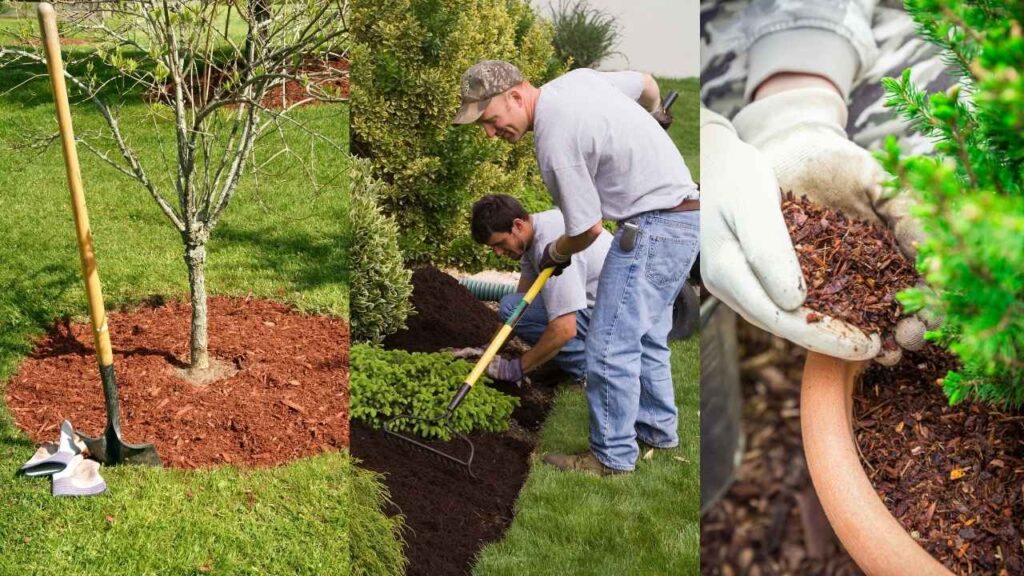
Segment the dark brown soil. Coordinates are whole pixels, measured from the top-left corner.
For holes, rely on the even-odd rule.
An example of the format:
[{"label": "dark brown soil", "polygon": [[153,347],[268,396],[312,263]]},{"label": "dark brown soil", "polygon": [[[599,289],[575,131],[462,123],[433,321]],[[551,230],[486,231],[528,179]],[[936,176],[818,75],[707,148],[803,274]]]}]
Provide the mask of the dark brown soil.
[{"label": "dark brown soil", "polygon": [[[782,209],[807,285],[807,307],[860,328],[866,332],[888,333],[900,318],[903,309],[895,297],[897,293],[915,284],[919,277],[911,262],[902,255],[891,232],[886,229],[848,218],[843,214],[810,202],[804,197],[796,200],[790,192],[783,200]],[[820,321],[820,315],[808,314],[807,322]]]},{"label": "dark brown soil", "polygon": [[[535,444],[534,432],[538,431],[546,418],[553,394],[552,385],[564,377],[558,370],[545,370],[534,376],[532,386],[520,389],[509,383],[494,383],[497,389],[520,398],[521,404],[513,413],[512,429],[506,434],[478,433],[468,435],[475,447],[474,479],[457,465],[390,438],[382,432],[357,423],[353,425],[351,453],[362,461],[361,466],[384,474],[394,505],[387,513],[405,515],[405,553],[410,562],[409,576],[462,576],[470,573],[475,556],[486,544],[500,539],[512,522],[516,498],[529,470],[529,458]],[[448,275],[433,268],[421,268],[414,273],[412,299],[419,313],[404,332],[386,341],[388,347],[419,351],[434,351],[452,347],[481,346],[489,342],[498,326],[497,315]],[[455,441],[433,444],[464,459],[468,450],[463,442]]]},{"label": "dark brown soil", "polygon": [[407,328],[384,339],[383,346],[389,349],[401,349],[417,352],[434,352],[448,348],[475,347],[486,346],[494,336],[500,325],[497,315],[474,296],[453,277],[433,267],[423,267],[414,271],[412,278],[413,290],[411,301],[417,313],[407,319]]},{"label": "dark brown soil", "polygon": [[[343,99],[347,99],[349,94],[349,61],[343,58],[326,59],[308,59],[291,72],[295,75],[308,77],[310,84]],[[288,80],[269,89],[261,102],[261,106],[268,109],[283,109],[295,105],[311,105],[323,102],[313,97],[301,83],[293,80]],[[229,71],[212,71],[208,77],[200,77],[185,89],[186,97],[200,103],[232,76]],[[151,102],[171,103],[174,92],[172,83],[167,83],[160,90],[147,93],[145,98]]]},{"label": "dark brown soil", "polygon": [[950,408],[938,382],[952,365],[950,358],[932,354],[914,356],[890,370],[875,365],[866,372],[860,394],[855,399],[856,429],[865,464],[876,490],[905,528],[915,534],[924,547],[954,572],[964,574],[1024,574],[1024,551],[1021,546],[1024,517],[1024,415],[1011,414],[980,404],[961,404]]},{"label": "dark brown soil", "polygon": [[834,536],[814,493],[803,453],[800,425],[799,390],[805,353],[802,349],[740,321],[739,330],[741,377],[744,398],[743,429],[746,439],[745,451],[732,488],[703,516],[701,524],[701,553],[702,575],[850,575],[861,573]]},{"label": "dark brown soil", "polygon": [[[176,373],[188,358],[191,307],[187,304],[154,302],[129,311],[109,313],[108,320],[115,356],[114,365],[121,399],[122,431],[127,442],[154,442],[165,467],[192,468],[229,464],[240,466],[270,466],[326,451],[336,450],[348,445],[348,327],[342,320],[298,314],[285,305],[261,300],[214,297],[209,300],[209,348],[212,356],[231,364],[238,372],[226,379],[199,387],[182,380]],[[35,442],[54,441],[60,422],[66,418],[81,432],[97,436],[104,428],[105,412],[90,326],[57,321],[6,386],[6,401],[18,425]]]}]

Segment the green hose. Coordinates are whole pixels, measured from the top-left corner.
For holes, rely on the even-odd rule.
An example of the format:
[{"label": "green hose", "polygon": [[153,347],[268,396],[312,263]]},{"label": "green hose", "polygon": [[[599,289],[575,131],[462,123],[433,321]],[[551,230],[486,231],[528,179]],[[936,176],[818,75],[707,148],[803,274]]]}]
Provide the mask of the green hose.
[{"label": "green hose", "polygon": [[478,280],[469,278],[465,278],[459,281],[461,285],[465,287],[477,298],[484,301],[500,301],[504,295],[513,293],[516,288],[516,284],[512,283],[504,283]]}]

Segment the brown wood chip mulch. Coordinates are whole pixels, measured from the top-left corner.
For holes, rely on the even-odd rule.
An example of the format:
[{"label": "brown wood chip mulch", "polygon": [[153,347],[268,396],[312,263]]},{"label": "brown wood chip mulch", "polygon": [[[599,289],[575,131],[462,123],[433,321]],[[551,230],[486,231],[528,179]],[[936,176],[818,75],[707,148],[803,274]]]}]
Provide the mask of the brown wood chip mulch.
[{"label": "brown wood chip mulch", "polygon": [[877,365],[868,369],[860,393],[855,397],[856,431],[867,470],[878,493],[903,526],[913,534],[924,547],[957,574],[1024,574],[1024,415],[973,402],[950,407],[938,382],[954,362],[934,349],[926,354],[908,354],[909,358],[890,370]]},{"label": "brown wood chip mulch", "polygon": [[[300,314],[281,304],[257,299],[212,297],[208,305],[211,355],[230,363],[237,372],[225,379],[199,387],[182,379],[175,372],[188,357],[191,307],[181,302],[161,303],[107,315],[115,355],[114,366],[120,394],[123,436],[128,443],[154,442],[165,467],[196,468],[227,464],[245,467],[274,465],[322,452],[340,449],[348,445],[348,327],[343,320]],[[6,386],[6,402],[18,425],[34,442],[55,441],[61,421],[67,418],[81,432],[96,436],[103,430],[106,417],[90,325],[57,321]]]},{"label": "brown wood chip mulch", "polygon": [[[806,197],[796,198],[789,192],[783,199],[782,209],[807,285],[807,308],[846,322],[867,332],[888,333],[900,318],[902,308],[895,298],[897,293],[914,285],[919,277],[912,263],[902,255],[890,230],[849,218],[841,213],[810,202]],[[808,323],[820,320],[820,315],[808,314]]]}]

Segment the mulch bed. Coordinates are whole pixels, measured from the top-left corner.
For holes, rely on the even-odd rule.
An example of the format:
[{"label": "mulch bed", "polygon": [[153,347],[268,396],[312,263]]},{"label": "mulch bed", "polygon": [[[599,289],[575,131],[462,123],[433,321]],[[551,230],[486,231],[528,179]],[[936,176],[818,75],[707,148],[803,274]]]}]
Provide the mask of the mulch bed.
[{"label": "mulch bed", "polygon": [[[473,467],[474,479],[456,465],[387,437],[384,432],[354,422],[350,450],[363,467],[385,474],[384,481],[390,490],[393,506],[384,512],[405,515],[405,553],[410,562],[408,574],[412,576],[460,576],[469,574],[476,554],[488,543],[500,539],[513,520],[515,501],[529,471],[529,457],[535,445],[535,435],[546,418],[553,394],[553,383],[561,379],[558,371],[547,371],[536,376],[531,387],[519,389],[510,384],[494,383],[500,391],[519,397],[522,403],[513,413],[512,429],[507,434],[477,433],[469,435],[476,451]],[[433,351],[454,347],[487,345],[499,324],[496,314],[448,275],[434,268],[421,268],[414,273],[412,300],[419,314],[410,318],[408,329],[384,342],[388,347],[419,351]],[[464,458],[466,449],[462,442],[454,441],[443,448]]]},{"label": "mulch bed", "polygon": [[[783,199],[782,209],[807,285],[806,307],[853,325],[867,332],[887,333],[900,319],[903,310],[895,297],[897,293],[914,285],[919,277],[911,262],[902,255],[890,230],[848,218],[841,213],[813,203],[803,197],[797,199],[789,192]],[[810,312],[807,322],[820,321],[821,315]]]},{"label": "mulch bed", "polygon": [[487,346],[501,324],[496,314],[482,302],[477,299],[453,277],[433,267],[422,267],[415,270],[412,277],[413,292],[410,299],[417,314],[409,316],[406,322],[407,328],[389,336],[382,342],[386,349],[400,349],[416,352],[434,352],[448,348],[475,347]]},{"label": "mulch bed", "polygon": [[[290,73],[300,76],[307,76],[311,84],[342,99],[349,98],[350,80],[348,72],[351,63],[345,58],[338,57],[329,59],[308,59]],[[299,81],[289,80],[278,84],[268,90],[261,102],[261,106],[268,109],[283,109],[299,103],[303,106],[322,103],[322,101],[312,97]],[[212,71],[208,78],[204,76],[199,78],[185,89],[186,96],[197,102],[201,102],[206,95],[215,90],[232,76],[229,71]],[[172,83],[167,83],[159,90],[147,92],[145,98],[150,102],[170,103],[173,99],[174,89]]]},{"label": "mulch bed", "polygon": [[[176,373],[188,359],[191,307],[187,303],[154,301],[135,309],[107,314],[115,356],[114,365],[121,399],[122,433],[127,442],[154,442],[165,467],[196,468],[228,464],[246,467],[270,466],[327,451],[338,450],[348,445],[348,326],[342,320],[300,314],[281,304],[250,298],[209,298],[209,348],[212,356],[232,364],[238,372],[227,378],[200,387],[184,380]],[[18,425],[35,443],[56,439],[59,425],[65,418],[86,435],[100,435],[106,420],[90,325],[64,321],[56,322],[6,386],[6,401]]]},{"label": "mulch bed", "polygon": [[861,391],[855,398],[858,440],[872,484],[900,522],[929,552],[958,574],[1024,574],[1024,552],[1021,545],[1024,515],[1024,415],[1009,413],[982,404],[966,403],[950,407],[938,381],[954,363],[950,358],[934,352],[915,356],[891,369],[874,366],[867,371]]}]

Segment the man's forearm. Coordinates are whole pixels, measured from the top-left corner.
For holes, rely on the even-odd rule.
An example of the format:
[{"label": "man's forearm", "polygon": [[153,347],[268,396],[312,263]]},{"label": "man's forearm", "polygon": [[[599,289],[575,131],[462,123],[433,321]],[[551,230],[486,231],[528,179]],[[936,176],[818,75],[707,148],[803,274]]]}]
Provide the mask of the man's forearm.
[{"label": "man's forearm", "polygon": [[563,346],[576,336],[576,313],[572,312],[558,317],[549,322],[537,343],[521,356],[522,369],[525,374],[555,357],[561,350]]},{"label": "man's forearm", "polygon": [[649,74],[644,74],[644,82],[643,89],[640,96],[637,101],[642,106],[650,112],[655,112],[660,107],[661,101],[659,88],[657,83],[653,76]]},{"label": "man's forearm", "polygon": [[599,221],[589,229],[581,234],[574,236],[562,236],[557,239],[555,247],[559,254],[565,255],[569,255],[581,252],[590,246],[599,237],[603,230],[601,222]]}]

